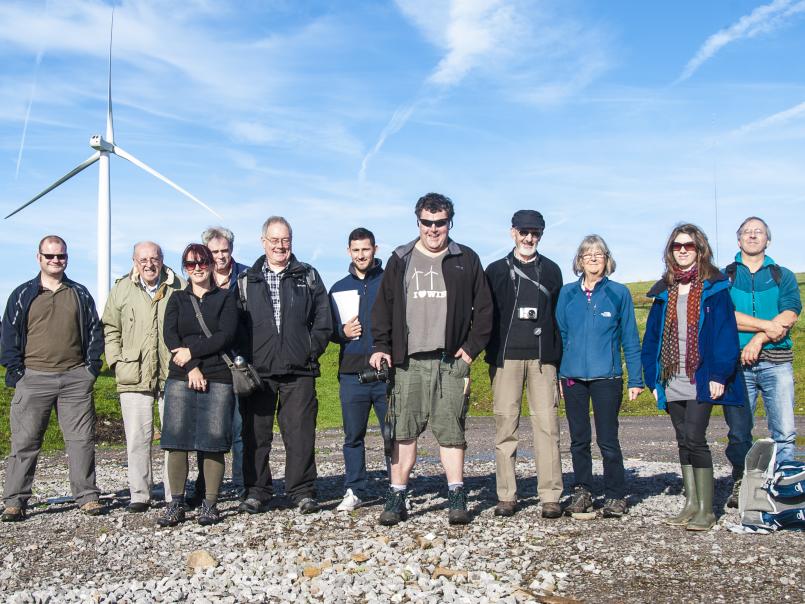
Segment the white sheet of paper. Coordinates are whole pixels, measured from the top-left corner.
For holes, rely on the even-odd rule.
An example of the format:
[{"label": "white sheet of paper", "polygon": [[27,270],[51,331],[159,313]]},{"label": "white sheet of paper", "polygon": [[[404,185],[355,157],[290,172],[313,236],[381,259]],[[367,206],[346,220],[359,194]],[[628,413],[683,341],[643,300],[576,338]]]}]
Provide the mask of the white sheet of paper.
[{"label": "white sheet of paper", "polygon": [[359,309],[360,298],[357,290],[349,290],[347,291],[335,292],[332,295],[338,309],[342,324],[346,323],[350,319],[358,315]]}]

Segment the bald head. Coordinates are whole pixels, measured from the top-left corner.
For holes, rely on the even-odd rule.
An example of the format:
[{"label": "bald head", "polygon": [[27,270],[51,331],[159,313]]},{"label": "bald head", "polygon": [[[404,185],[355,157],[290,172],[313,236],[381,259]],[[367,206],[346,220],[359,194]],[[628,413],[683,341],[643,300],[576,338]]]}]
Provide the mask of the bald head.
[{"label": "bald head", "polygon": [[152,287],[158,283],[163,264],[163,254],[160,246],[154,242],[148,241],[142,241],[135,244],[133,252],[133,259],[134,265],[143,281],[149,286]]}]

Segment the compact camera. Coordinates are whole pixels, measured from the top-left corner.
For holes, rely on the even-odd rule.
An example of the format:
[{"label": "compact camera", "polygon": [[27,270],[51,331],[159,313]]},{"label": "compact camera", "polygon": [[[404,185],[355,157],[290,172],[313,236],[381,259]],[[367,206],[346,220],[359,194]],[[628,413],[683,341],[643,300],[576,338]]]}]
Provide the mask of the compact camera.
[{"label": "compact camera", "polygon": [[358,379],[359,383],[364,384],[378,382],[376,381],[389,382],[390,377],[388,364],[384,358],[381,362],[381,369],[377,370],[371,367],[358,373]]},{"label": "compact camera", "polygon": [[517,315],[518,319],[523,320],[529,320],[534,321],[538,319],[538,308],[534,307],[517,307]]}]

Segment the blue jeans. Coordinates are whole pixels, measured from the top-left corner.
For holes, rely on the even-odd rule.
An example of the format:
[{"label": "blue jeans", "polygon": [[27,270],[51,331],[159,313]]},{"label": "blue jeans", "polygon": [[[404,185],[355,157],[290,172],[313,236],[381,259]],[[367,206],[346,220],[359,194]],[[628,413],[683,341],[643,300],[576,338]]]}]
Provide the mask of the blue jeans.
[{"label": "blue jeans", "polygon": [[[356,374],[339,374],[340,394],[344,433],[343,453],[345,465],[345,489],[352,489],[354,494],[361,497],[366,495],[367,485],[366,458],[364,444],[370,412],[373,406],[381,426],[387,410],[386,382],[378,382],[367,384],[360,384]],[[387,472],[390,460],[386,459]]]},{"label": "blue jeans", "polygon": [[724,406],[725,418],[729,427],[727,456],[733,466],[733,478],[740,477],[743,472],[745,456],[752,444],[752,429],[758,394],[762,394],[769,431],[777,446],[777,461],[792,461],[795,446],[796,432],[794,413],[794,388],[792,363],[773,363],[766,361],[760,361],[743,371],[746,384],[749,403],[749,407]]}]

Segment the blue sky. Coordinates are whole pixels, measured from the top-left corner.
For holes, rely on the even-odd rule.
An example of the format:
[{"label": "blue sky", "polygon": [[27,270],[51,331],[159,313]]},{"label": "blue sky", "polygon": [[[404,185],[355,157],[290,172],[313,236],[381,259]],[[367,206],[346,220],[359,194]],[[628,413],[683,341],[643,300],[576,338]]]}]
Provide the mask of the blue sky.
[{"label": "blue sky", "polygon": [[[771,256],[794,270],[805,270],[800,242],[805,192],[805,0],[685,2],[481,0],[426,0],[311,2],[299,0],[205,1],[128,0],[114,3],[113,94],[116,143],[217,209],[236,235],[235,256],[249,264],[260,254],[259,227],[269,214],[285,215],[293,226],[295,255],[319,268],[328,286],[347,271],[346,234],[361,225],[376,232],[382,258],[417,234],[412,207],[419,196],[432,190],[449,195],[457,205],[453,238],[474,247],[486,265],[512,248],[508,233],[512,212],[522,208],[540,209],[548,223],[540,251],[559,263],[568,279],[573,253],[584,234],[597,233],[606,238],[618,263],[616,280],[654,279],[660,272],[661,248],[672,225],[689,220],[705,228],[724,265],[735,251],[735,227],[748,214],[763,215],[772,227]],[[5,215],[91,155],[88,138],[104,129],[111,2],[80,0],[0,2],[0,209]],[[54,231],[69,241],[71,276],[95,289],[97,169],[94,165],[11,219],[0,222],[6,261],[0,279],[0,296],[4,301],[14,286],[36,274],[36,241]],[[131,245],[142,238],[160,242],[172,267],[186,243],[197,240],[205,227],[221,222],[170,188],[120,158],[112,157],[113,277],[129,270]]]}]

